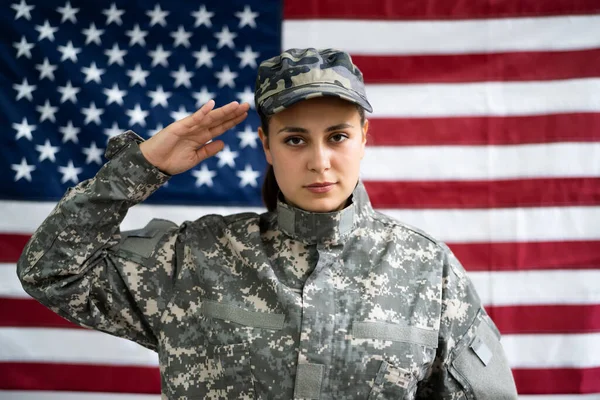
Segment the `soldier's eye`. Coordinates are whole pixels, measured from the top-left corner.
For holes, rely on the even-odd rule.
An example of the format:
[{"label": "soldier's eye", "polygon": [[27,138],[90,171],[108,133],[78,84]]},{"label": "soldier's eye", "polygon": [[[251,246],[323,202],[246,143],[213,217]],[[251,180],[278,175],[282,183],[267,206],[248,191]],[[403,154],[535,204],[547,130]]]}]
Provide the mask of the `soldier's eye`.
[{"label": "soldier's eye", "polygon": [[304,141],[302,138],[293,136],[288,138],[283,141],[287,144],[294,146],[297,146],[303,143]]},{"label": "soldier's eye", "polygon": [[344,141],[349,138],[348,137],[348,136],[344,134],[336,134],[332,136],[331,136],[330,140],[331,140],[334,142],[339,143]]}]

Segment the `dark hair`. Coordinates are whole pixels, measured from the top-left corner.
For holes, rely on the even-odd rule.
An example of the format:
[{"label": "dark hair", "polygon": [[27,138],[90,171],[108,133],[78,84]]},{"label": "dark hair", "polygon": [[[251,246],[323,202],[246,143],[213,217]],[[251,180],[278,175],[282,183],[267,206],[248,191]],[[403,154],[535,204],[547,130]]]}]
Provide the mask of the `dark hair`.
[{"label": "dark hair", "polygon": [[[272,165],[268,164],[262,187],[262,196],[263,202],[268,211],[275,211],[277,206],[277,199],[280,189],[275,177]],[[259,108],[258,112],[263,132],[268,137],[269,133],[268,124],[269,126],[270,116],[265,115]],[[365,110],[359,105],[355,105],[360,116],[361,126],[363,126],[365,122]]]}]

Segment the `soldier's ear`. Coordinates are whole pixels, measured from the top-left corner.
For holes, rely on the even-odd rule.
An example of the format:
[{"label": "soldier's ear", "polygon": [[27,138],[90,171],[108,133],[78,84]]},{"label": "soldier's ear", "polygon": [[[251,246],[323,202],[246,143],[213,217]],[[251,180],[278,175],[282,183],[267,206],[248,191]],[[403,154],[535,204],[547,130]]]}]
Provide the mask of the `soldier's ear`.
[{"label": "soldier's ear", "polygon": [[266,135],[261,126],[258,129],[258,134],[262,144],[263,150],[265,154],[266,160],[268,163],[272,165],[272,158],[270,150],[269,145],[268,135]]}]

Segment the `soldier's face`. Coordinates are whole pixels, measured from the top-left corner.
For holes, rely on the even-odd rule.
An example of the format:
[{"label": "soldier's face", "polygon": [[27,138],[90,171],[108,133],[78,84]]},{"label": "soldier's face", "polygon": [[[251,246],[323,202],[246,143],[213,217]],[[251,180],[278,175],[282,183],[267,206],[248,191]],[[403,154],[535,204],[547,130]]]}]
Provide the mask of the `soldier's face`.
[{"label": "soldier's face", "polygon": [[274,115],[269,122],[269,134],[267,138],[261,130],[259,131],[267,161],[272,165],[277,182],[287,203],[305,210],[315,212],[328,212],[342,209],[354,189],[359,177],[360,163],[364,155],[368,122],[361,126],[360,116],[354,104],[332,97],[323,97],[302,101],[289,108]]}]

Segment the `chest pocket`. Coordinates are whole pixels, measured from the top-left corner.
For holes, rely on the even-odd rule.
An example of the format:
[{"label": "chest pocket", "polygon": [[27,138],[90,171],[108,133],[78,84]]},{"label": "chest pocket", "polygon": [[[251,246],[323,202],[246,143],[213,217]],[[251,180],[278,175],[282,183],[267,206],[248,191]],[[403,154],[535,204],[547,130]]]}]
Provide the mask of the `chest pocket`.
[{"label": "chest pocket", "polygon": [[253,344],[249,339],[250,332],[256,328],[275,330],[282,329],[284,322],[284,315],[250,311],[233,305],[210,301],[204,301],[196,315],[188,321],[187,333],[177,335],[169,340],[171,345],[166,354],[167,364],[166,373],[174,400],[224,399],[257,399],[255,387],[256,382],[253,372]]},{"label": "chest pocket", "polygon": [[368,400],[385,400],[414,399],[418,381],[422,378],[433,360],[438,340],[438,332],[407,325],[394,324],[385,322],[378,322],[367,321],[353,323],[352,334],[355,339],[371,339],[382,341],[377,356],[383,358],[375,376]]}]

